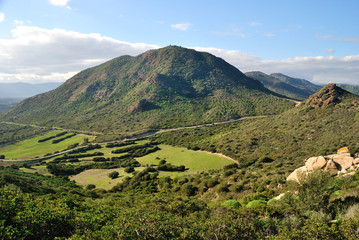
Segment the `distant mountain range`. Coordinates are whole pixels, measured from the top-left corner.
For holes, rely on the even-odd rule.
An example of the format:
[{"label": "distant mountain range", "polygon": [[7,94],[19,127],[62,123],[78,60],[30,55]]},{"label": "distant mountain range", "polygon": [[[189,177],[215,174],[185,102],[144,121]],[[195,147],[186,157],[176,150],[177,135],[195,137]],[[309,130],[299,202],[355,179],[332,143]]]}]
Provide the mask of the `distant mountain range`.
[{"label": "distant mountain range", "polygon": [[338,84],[339,87],[359,96],[359,86],[348,85],[344,84]]},{"label": "distant mountain range", "polygon": [[95,67],[82,71],[67,81],[55,90],[29,98],[19,104],[1,116],[1,120],[32,123],[51,126],[61,126],[74,129],[103,132],[107,134],[132,134],[156,129],[207,123],[250,115],[277,114],[293,107],[294,103],[265,88],[262,83],[246,76],[236,68],[223,60],[210,54],[176,46],[171,46],[148,51],[136,57],[122,56]]},{"label": "distant mountain range", "polygon": [[[322,88],[324,86],[314,84],[307,80],[303,79],[296,78],[290,77],[280,73],[273,73],[269,75],[259,71],[253,71],[245,73],[247,76],[259,81],[267,88],[272,91],[296,100],[302,101],[308,98],[312,94],[313,94]],[[359,86],[348,85],[342,84],[336,84],[340,87],[354,94],[359,95]]]},{"label": "distant mountain range", "polygon": [[250,77],[259,81],[267,88],[272,91],[296,100],[303,100],[307,99],[310,95],[314,93],[323,87],[314,84],[306,80],[302,79],[294,78],[284,75],[280,73],[275,73],[268,75],[262,72],[256,71],[252,71],[254,72],[250,72],[244,73],[249,77]]},{"label": "distant mountain range", "polygon": [[17,83],[0,83],[0,98],[14,99],[19,98],[25,98],[33,96],[42,93],[52,90],[61,85],[63,83],[57,82],[46,83],[36,84],[32,84],[19,82]]},{"label": "distant mountain range", "polygon": [[17,83],[0,83],[0,113],[7,110],[14,106],[22,100],[29,97],[42,93],[52,90],[61,85],[62,84],[58,82],[48,83],[36,84],[32,84],[19,82]]}]

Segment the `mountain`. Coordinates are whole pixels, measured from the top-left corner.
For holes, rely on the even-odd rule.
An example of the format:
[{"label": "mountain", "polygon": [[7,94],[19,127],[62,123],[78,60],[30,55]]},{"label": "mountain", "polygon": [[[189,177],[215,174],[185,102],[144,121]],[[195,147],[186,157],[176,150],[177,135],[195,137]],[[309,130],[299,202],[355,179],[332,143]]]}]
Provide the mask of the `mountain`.
[{"label": "mountain", "polygon": [[1,115],[0,119],[10,121],[85,130],[105,132],[107,134],[131,134],[155,129],[206,123],[249,115],[277,114],[293,107],[292,101],[282,98],[265,88],[261,83],[246,76],[236,68],[223,60],[208,53],[193,50],[175,46],[171,46],[149,51],[135,57],[127,56],[122,56],[95,67],[82,71],[67,81],[55,90],[26,99],[11,110]]},{"label": "mountain", "polygon": [[314,84],[306,80],[302,79],[294,78],[284,75],[280,73],[275,73],[268,75],[262,72],[256,71],[252,71],[254,72],[249,72],[245,73],[247,76],[259,81],[267,88],[272,91],[290,98],[298,100],[304,100],[321,88],[321,87]]},{"label": "mountain", "polygon": [[54,89],[61,85],[62,83],[57,82],[34,84],[18,82],[16,83],[0,83],[0,99],[4,99],[4,98],[8,99],[25,98],[49,91]]},{"label": "mountain", "polygon": [[343,89],[347,90],[347,91],[357,95],[359,96],[359,86],[350,85],[344,84],[339,84],[337,85]]},{"label": "mountain", "polygon": [[[301,104],[296,107],[275,116],[238,122],[228,125],[214,126],[197,130],[187,130],[179,132],[165,133],[158,137],[157,141],[166,143],[215,152],[219,152],[238,160],[243,167],[252,165],[254,172],[263,171],[259,175],[281,174],[282,176],[288,174],[298,167],[303,166],[303,160],[312,156],[328,155],[340,148],[347,146],[354,153],[359,151],[359,97],[333,84],[328,84],[311,96]],[[261,165],[265,164],[259,159],[271,158],[266,162],[274,162],[266,165],[266,169]]]},{"label": "mountain", "polygon": [[19,103],[19,102],[23,100],[22,98],[0,98],[0,112],[2,112],[7,110]]}]

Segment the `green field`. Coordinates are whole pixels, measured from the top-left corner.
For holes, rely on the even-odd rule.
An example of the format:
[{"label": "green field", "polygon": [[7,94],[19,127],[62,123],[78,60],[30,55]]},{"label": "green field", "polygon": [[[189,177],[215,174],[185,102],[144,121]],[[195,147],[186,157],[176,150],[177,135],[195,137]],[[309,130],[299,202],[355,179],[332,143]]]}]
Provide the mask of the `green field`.
[{"label": "green field", "polygon": [[[107,189],[110,189],[117,184],[122,181],[123,178],[127,176],[132,176],[132,172],[131,174],[124,172],[124,168],[117,168],[115,169],[90,169],[82,172],[74,176],[70,177],[71,180],[74,180],[78,183],[84,186],[91,184],[95,184],[97,188]],[[118,178],[114,179],[108,178],[108,174],[114,171],[116,171],[120,174]],[[145,168],[142,167],[138,167],[140,168],[135,168],[136,171],[141,171]]]},{"label": "green field", "polygon": [[46,141],[47,142],[38,143],[38,140],[51,136],[56,135],[62,131],[56,130],[47,133],[43,135],[37,135],[37,136],[20,141],[14,144],[5,146],[0,148],[0,153],[6,156],[7,159],[29,159],[43,156],[46,154],[64,150],[69,146],[76,143],[83,143],[84,139],[87,138],[91,139],[94,136],[91,136],[80,134],[65,140],[56,144],[52,144],[52,140]]},{"label": "green field", "polygon": [[[159,145],[161,150],[136,159],[137,161],[141,163],[142,167],[135,168],[136,171],[142,171],[146,165],[157,165],[159,161],[163,159],[174,165],[184,165],[189,169],[184,172],[167,172],[161,171],[159,177],[170,176],[172,177],[177,176],[193,174],[204,171],[221,169],[226,165],[233,163],[233,161],[225,157],[205,152],[187,150],[186,148],[176,147],[165,145]],[[90,169],[69,178],[84,186],[91,184],[95,184],[97,188],[110,189],[118,183],[121,182],[124,177],[133,175],[124,172],[124,168],[118,168],[116,169]],[[120,174],[119,178],[115,179],[109,179],[108,174],[113,171],[118,171]],[[96,151],[104,152],[106,157],[110,154],[107,147],[106,148],[98,149],[89,151],[87,152]]]},{"label": "green field", "polygon": [[190,169],[185,172],[185,174],[191,174],[211,170],[220,169],[229,164],[233,164],[233,161],[225,157],[220,156],[215,154],[211,154],[206,152],[187,150],[186,148],[169,146],[170,145],[159,145],[161,150],[142,157],[136,159],[143,165],[150,165],[152,164],[157,165],[159,161],[163,159],[172,164],[177,166],[182,165]]},{"label": "green field", "polygon": [[46,166],[44,165],[40,166],[33,166],[30,168],[23,168],[25,167],[20,168],[21,171],[31,173],[37,173],[41,174],[45,176],[51,176],[52,174],[48,172],[48,170]]}]

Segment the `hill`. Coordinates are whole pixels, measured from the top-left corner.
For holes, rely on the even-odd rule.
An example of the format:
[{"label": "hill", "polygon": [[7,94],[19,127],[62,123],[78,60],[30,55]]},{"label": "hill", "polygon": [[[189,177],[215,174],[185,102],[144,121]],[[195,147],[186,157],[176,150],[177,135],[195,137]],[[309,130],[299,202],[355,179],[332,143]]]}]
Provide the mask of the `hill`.
[{"label": "hill", "polygon": [[347,90],[347,91],[357,95],[359,96],[359,86],[351,85],[343,84],[339,84],[337,85],[343,89]]},{"label": "hill", "polygon": [[161,49],[148,51],[136,57],[126,56],[119,57],[93,68],[82,71],[67,81],[55,90],[26,99],[11,110],[1,115],[0,120],[51,126],[57,126],[75,129],[105,132],[107,135],[116,134],[128,135],[153,129],[208,123],[248,115],[277,114],[293,107],[293,103],[266,89],[260,82],[247,77],[237,69],[223,60],[210,54],[180,47],[170,46]]},{"label": "hill", "polygon": [[267,88],[272,91],[290,98],[298,100],[303,100],[307,98],[321,88],[321,87],[314,84],[308,81],[303,79],[293,78],[279,73],[275,73],[268,75],[262,72],[256,71],[252,71],[254,72],[249,72],[245,73],[247,76],[259,81]]},{"label": "hill", "polygon": [[359,97],[340,88],[332,83],[312,95],[300,105],[279,115],[255,120],[237,122],[229,125],[213,126],[204,128],[167,133],[158,136],[157,141],[164,143],[215,152],[219,152],[238,160],[242,167],[250,167],[252,171],[259,172],[264,176],[277,176],[284,177],[296,168],[303,165],[303,159],[313,156],[327,155],[331,154],[341,147],[348,146],[351,151],[358,152],[359,144],[357,140],[359,136]]},{"label": "hill", "polygon": [[0,100],[3,99],[18,99],[30,97],[35,95],[49,91],[54,89],[61,85],[61,83],[57,82],[48,83],[34,84],[18,82],[16,83],[0,83]]},{"label": "hill", "polygon": [[22,100],[24,99],[18,98],[0,98],[0,112],[6,111],[7,110],[14,106]]}]

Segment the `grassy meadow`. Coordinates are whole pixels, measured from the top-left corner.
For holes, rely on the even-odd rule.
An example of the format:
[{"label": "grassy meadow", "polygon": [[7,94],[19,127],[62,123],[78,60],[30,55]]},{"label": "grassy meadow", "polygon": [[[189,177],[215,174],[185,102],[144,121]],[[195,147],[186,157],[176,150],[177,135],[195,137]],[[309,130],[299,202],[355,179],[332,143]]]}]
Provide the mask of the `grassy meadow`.
[{"label": "grassy meadow", "polygon": [[[58,134],[63,131],[55,130],[42,135],[37,135],[33,137],[23,140],[13,144],[4,146],[0,148],[0,153],[6,156],[7,159],[29,159],[43,156],[46,154],[64,150],[69,146],[78,143],[80,144],[83,143],[85,138],[91,139],[95,137],[86,135],[78,134],[72,137],[55,144],[51,144],[53,139],[43,142],[37,142],[40,140]],[[62,138],[73,133],[70,132],[65,135],[54,139]]]},{"label": "grassy meadow", "polygon": [[183,173],[187,174],[194,173],[218,169],[222,169],[225,165],[232,164],[233,161],[225,157],[205,152],[196,151],[188,150],[182,147],[175,147],[167,145],[159,145],[161,150],[136,159],[143,165],[157,165],[160,160],[167,160],[165,161],[174,165],[184,165],[189,169]]}]

